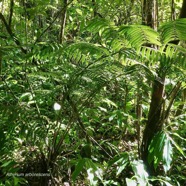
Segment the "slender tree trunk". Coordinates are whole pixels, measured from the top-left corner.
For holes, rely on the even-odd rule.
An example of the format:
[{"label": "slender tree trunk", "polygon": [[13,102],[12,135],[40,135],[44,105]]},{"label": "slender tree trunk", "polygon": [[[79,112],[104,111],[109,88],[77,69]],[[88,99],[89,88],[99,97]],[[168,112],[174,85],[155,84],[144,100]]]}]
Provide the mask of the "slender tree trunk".
[{"label": "slender tree trunk", "polygon": [[138,81],[137,89],[138,89],[137,93],[137,97],[136,110],[136,123],[135,121],[137,135],[138,145],[138,153],[139,157],[141,156],[140,147],[140,134],[141,136],[140,132],[141,134],[140,127],[140,123],[142,116],[142,93],[140,91],[139,83]]},{"label": "slender tree trunk", "polygon": [[164,77],[160,79],[162,80],[154,80],[152,92],[150,108],[146,125],[143,135],[143,137],[141,149],[141,156],[147,168],[148,173],[151,175],[155,175],[155,171],[153,165],[148,163],[148,148],[150,144],[151,141],[157,132],[162,130],[161,120],[163,112],[164,94],[164,88],[165,90],[164,83],[164,79],[165,79]]},{"label": "slender tree trunk", "polygon": [[152,15],[153,19],[153,29],[157,31],[158,25],[159,27],[158,22],[159,24],[158,15],[158,0],[154,0],[153,3],[153,17]]},{"label": "slender tree trunk", "polygon": [[174,0],[172,0],[171,5],[171,19],[173,22],[176,18],[175,5],[175,4]]},{"label": "slender tree trunk", "polygon": [[63,43],[64,39],[65,28],[66,22],[66,18],[67,10],[68,0],[63,0],[63,8],[61,16],[61,26],[59,40],[60,43]]},{"label": "slender tree trunk", "polygon": [[156,0],[143,0],[142,7],[142,24],[149,26],[154,29],[157,30],[158,22],[158,1]]},{"label": "slender tree trunk", "polygon": [[10,0],[10,10],[9,17],[9,21],[8,22],[10,28],[11,26],[13,14],[14,2],[14,1],[15,0]]}]

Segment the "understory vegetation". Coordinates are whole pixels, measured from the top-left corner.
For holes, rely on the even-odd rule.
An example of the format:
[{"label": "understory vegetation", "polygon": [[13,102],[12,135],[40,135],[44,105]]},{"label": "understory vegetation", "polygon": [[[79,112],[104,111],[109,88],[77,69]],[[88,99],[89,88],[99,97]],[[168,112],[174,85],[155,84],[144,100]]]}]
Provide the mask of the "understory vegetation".
[{"label": "understory vegetation", "polygon": [[[94,0],[90,1],[66,0],[59,1],[55,0],[22,0],[16,1],[0,0],[0,186],[22,186],[26,185],[35,186],[56,185],[73,186],[126,186],[148,186],[152,185],[169,186],[186,186],[186,109],[185,105],[186,97],[186,14],[186,1],[164,1],[148,0],[144,1],[124,0]],[[154,9],[149,5],[154,4]]]}]

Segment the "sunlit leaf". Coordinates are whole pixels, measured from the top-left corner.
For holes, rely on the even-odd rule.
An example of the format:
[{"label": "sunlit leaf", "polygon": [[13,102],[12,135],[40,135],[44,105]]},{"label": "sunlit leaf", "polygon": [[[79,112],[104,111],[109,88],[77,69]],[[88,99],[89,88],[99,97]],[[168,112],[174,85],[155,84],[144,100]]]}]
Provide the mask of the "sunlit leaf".
[{"label": "sunlit leaf", "polygon": [[172,154],[173,154],[172,150],[172,146],[169,138],[166,137],[163,151],[163,166],[166,173],[170,168],[170,166],[172,162]]},{"label": "sunlit leaf", "polygon": [[138,185],[137,181],[127,178],[126,179],[127,186],[137,186]]}]

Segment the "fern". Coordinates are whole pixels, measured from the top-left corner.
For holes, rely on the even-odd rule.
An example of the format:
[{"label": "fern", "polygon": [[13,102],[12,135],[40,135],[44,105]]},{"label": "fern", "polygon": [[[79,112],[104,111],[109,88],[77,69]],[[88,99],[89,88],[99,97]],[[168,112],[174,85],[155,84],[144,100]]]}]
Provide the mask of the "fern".
[{"label": "fern", "polygon": [[[104,62],[109,63],[108,61],[112,62],[122,59],[121,64],[127,67],[124,73],[129,74],[141,68],[145,70],[149,76],[153,77],[156,76],[155,70],[159,65],[168,68],[172,65],[183,68],[185,65],[185,51],[181,46],[176,48],[176,47],[170,45],[165,47],[165,43],[172,40],[176,38],[182,39],[186,38],[186,35],[182,29],[186,27],[184,24],[186,21],[185,19],[181,19],[173,22],[164,24],[158,32],[154,31],[154,30],[147,26],[141,25],[124,25],[120,27],[117,27],[112,23],[103,19],[92,19],[87,27],[87,30],[94,34],[100,33],[101,39],[100,44],[95,44],[83,42],[75,43],[68,45],[64,46],[55,44],[56,45],[51,44],[48,46],[42,45],[41,44],[42,48],[41,52],[38,52],[39,56],[44,56],[44,58],[52,60],[50,57],[51,53],[57,54],[51,56],[57,56],[72,63],[76,63],[76,65],[86,62],[87,64],[92,63],[96,63],[91,68],[87,68],[84,66],[81,68],[85,68],[85,72],[79,73],[82,71],[79,69],[75,70],[71,69],[74,74],[71,78],[71,82],[82,77],[86,74],[87,70],[89,74],[87,77],[94,81],[93,79],[100,76],[100,72],[98,69],[97,73],[91,76],[91,69],[93,67],[99,69],[99,65],[103,65],[104,69],[106,67]],[[155,45],[159,47],[157,49],[145,46],[146,44]],[[159,42],[162,41],[163,45]],[[74,79],[75,75],[77,77]]]},{"label": "fern", "polygon": [[108,45],[114,50],[119,50],[124,47],[133,47],[137,48],[147,43],[156,45],[161,46],[159,34],[151,28],[147,26],[141,25],[124,25],[118,28],[119,27],[114,26],[114,24],[105,20],[106,19],[93,19],[87,27],[87,30],[91,32],[92,33],[99,33],[102,38],[102,40],[105,40]]},{"label": "fern", "polygon": [[89,23],[86,29],[90,32],[95,33],[102,32],[102,34],[105,30],[105,32],[110,31],[115,29],[113,28],[116,28],[113,23],[112,23],[107,20],[102,18],[103,19],[99,18],[100,19],[96,18],[94,19],[92,19]]},{"label": "fern", "polygon": [[146,43],[153,44],[160,46],[161,46],[161,44],[159,40],[159,34],[155,31],[149,27],[148,26],[140,25],[123,25],[125,26],[121,26],[119,30],[119,33],[125,37],[130,43],[132,46],[133,47],[137,48],[141,46]]},{"label": "fern", "polygon": [[66,48],[66,50],[70,56],[71,55],[77,53],[79,53],[87,55],[87,54],[94,55],[96,54],[98,56],[104,55],[108,55],[109,51],[108,53],[107,49],[102,47],[98,45],[89,43],[81,42],[82,43],[77,43],[70,45]]},{"label": "fern", "polygon": [[180,19],[163,24],[160,28],[159,31],[161,35],[163,45],[164,44],[166,44],[171,41],[176,40],[186,40],[186,31],[185,33],[186,27],[186,18],[181,18],[183,19]]}]

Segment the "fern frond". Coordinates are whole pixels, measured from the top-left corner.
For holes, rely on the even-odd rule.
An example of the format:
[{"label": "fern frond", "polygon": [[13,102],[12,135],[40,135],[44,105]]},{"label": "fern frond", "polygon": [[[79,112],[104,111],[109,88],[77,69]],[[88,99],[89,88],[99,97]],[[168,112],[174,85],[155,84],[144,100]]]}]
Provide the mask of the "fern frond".
[{"label": "fern frond", "polygon": [[166,44],[171,41],[176,40],[186,40],[186,18],[181,18],[183,19],[180,19],[166,23],[161,26],[159,30],[160,34],[161,32],[162,41],[165,45]]},{"label": "fern frond", "polygon": [[114,25],[114,24],[104,19],[92,19],[86,29],[92,33],[99,33],[103,40],[106,40],[106,42],[112,49],[116,50],[120,49],[125,46],[126,47],[133,47],[137,48],[147,43],[156,45],[161,46],[161,45],[158,32],[155,31],[151,28],[147,26],[141,25],[124,25],[119,28],[115,26]]},{"label": "fern frond", "polygon": [[101,57],[103,55],[108,55],[109,53],[109,51],[107,49],[95,44],[80,42],[82,43],[77,43],[69,45],[65,50],[65,53],[70,57],[77,58],[81,56],[79,55],[93,56],[95,58]]},{"label": "fern frond", "polygon": [[114,24],[105,19],[101,18],[94,18],[96,19],[92,19],[89,23],[87,27],[87,30],[91,32],[92,33],[96,33],[102,31],[102,32],[109,29],[109,28],[113,28],[114,26]]},{"label": "fern frond", "polygon": [[41,42],[39,43],[37,44],[39,45],[36,45],[33,47],[32,56],[36,57],[34,58],[45,60],[51,58],[49,59],[53,59],[56,58],[60,51],[62,51],[64,47],[60,44],[56,43],[52,43],[48,44],[45,42]]},{"label": "fern frond", "polygon": [[178,45],[174,45],[170,44],[167,47],[166,52],[166,56],[167,56],[172,60],[172,64],[174,64],[176,66],[181,67],[184,71],[186,68],[186,49]]},{"label": "fern frond", "polygon": [[138,48],[139,47],[143,45],[143,44],[147,44],[147,43],[151,44],[155,44],[156,45],[161,46],[161,44],[159,40],[159,36],[158,32],[155,31],[151,28],[147,26],[141,25],[123,25],[125,26],[121,26],[119,30],[119,33],[124,37],[131,43],[132,47]]},{"label": "fern frond", "polygon": [[101,36],[102,40],[109,44],[110,44],[111,40],[116,38],[118,37],[118,33],[117,32],[118,28],[114,25],[115,24],[105,19],[101,18],[97,18],[92,20],[91,20],[87,27],[87,31],[91,32],[91,33],[95,34],[99,33],[99,36]]}]

